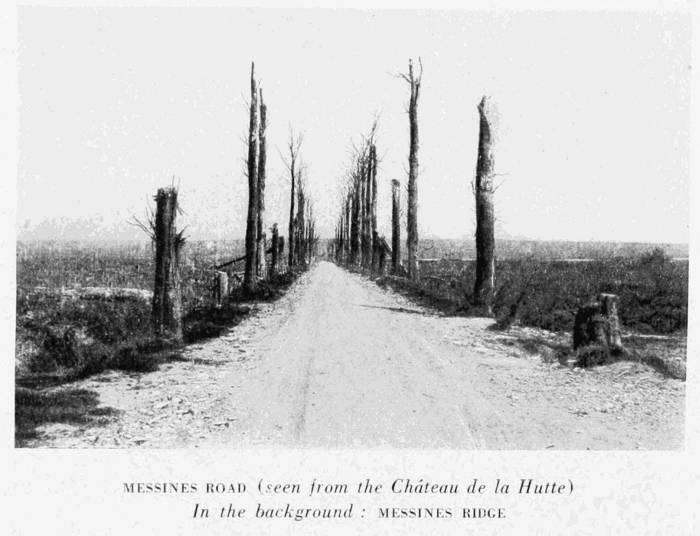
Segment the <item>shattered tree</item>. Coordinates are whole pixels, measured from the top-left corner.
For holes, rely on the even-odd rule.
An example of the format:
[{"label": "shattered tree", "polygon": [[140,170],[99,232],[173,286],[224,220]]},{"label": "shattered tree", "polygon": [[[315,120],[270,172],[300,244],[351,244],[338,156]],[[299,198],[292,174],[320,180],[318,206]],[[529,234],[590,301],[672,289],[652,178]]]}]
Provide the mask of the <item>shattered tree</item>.
[{"label": "shattered tree", "polygon": [[253,63],[251,67],[251,94],[247,168],[249,192],[248,210],[245,243],[246,252],[243,288],[246,293],[254,293],[257,287],[257,272],[256,268],[257,256],[256,252],[257,246],[258,211],[258,138],[259,134],[258,111],[258,96]]},{"label": "shattered tree", "polygon": [[418,152],[419,144],[417,114],[417,108],[423,71],[421,62],[419,57],[420,73],[415,74],[412,60],[409,60],[409,73],[400,75],[410,86],[410,97],[408,110],[410,139],[409,146],[408,201],[407,226],[408,277],[414,280],[418,279],[418,260],[417,256],[418,238],[417,210],[418,206],[417,197],[417,181],[419,168],[418,159]]},{"label": "shattered tree", "polygon": [[399,274],[401,257],[400,218],[400,184],[398,180],[394,179],[392,182],[392,272],[395,276]]},{"label": "shattered tree", "polygon": [[494,159],[492,144],[494,136],[495,111],[489,99],[485,95],[478,106],[480,120],[478,154],[474,191],[476,206],[476,274],[473,297],[474,305],[485,314],[491,316],[493,312],[493,303],[495,279],[495,248],[494,225],[494,207],[493,203],[494,185],[493,179]]},{"label": "shattered tree", "polygon": [[258,195],[257,225],[256,266],[257,275],[262,278],[266,278],[266,260],[265,253],[267,248],[264,227],[265,197],[266,163],[266,138],[267,116],[267,107],[264,103],[262,89],[259,90],[260,106],[259,139],[258,172],[257,170]]},{"label": "shattered tree", "polygon": [[370,234],[372,255],[371,262],[372,270],[377,270],[379,261],[376,244],[378,239],[377,230],[377,216],[376,212],[377,204],[377,162],[376,147],[373,142],[370,147],[370,153],[371,173],[369,178],[370,182],[370,188],[371,192],[370,199]]},{"label": "shattered tree", "polygon": [[290,271],[295,264],[296,255],[295,248],[296,223],[295,218],[296,187],[299,162],[299,156],[302,140],[301,134],[295,138],[293,131],[291,131],[288,146],[289,157],[285,162],[290,175],[290,204],[289,221],[287,241],[288,245],[288,267]]},{"label": "shattered tree", "polygon": [[152,302],[152,324],[154,335],[159,338],[171,338],[180,343],[183,339],[182,324],[182,308],[180,274],[180,254],[184,240],[182,233],[178,233],[176,229],[176,216],[178,208],[177,191],[174,187],[159,189],[156,196],[156,207],[155,220],[153,224],[153,238],[155,242],[155,273],[154,290]]}]

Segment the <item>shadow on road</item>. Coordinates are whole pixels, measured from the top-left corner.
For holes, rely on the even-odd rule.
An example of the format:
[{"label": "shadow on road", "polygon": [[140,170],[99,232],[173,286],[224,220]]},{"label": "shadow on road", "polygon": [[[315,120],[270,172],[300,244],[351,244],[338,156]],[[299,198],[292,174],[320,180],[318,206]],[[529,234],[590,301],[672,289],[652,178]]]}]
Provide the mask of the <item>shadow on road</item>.
[{"label": "shadow on road", "polygon": [[403,313],[414,314],[425,316],[433,316],[431,313],[424,311],[400,307],[380,306],[361,304],[352,304],[359,307],[377,309],[381,309],[399,313]]},{"label": "shadow on road", "polygon": [[15,393],[15,447],[23,447],[26,441],[37,437],[36,428],[44,424],[61,423],[76,425],[104,425],[118,412],[112,408],[104,407],[99,407],[99,398],[97,392],[85,389],[71,388],[47,392],[17,386]]}]

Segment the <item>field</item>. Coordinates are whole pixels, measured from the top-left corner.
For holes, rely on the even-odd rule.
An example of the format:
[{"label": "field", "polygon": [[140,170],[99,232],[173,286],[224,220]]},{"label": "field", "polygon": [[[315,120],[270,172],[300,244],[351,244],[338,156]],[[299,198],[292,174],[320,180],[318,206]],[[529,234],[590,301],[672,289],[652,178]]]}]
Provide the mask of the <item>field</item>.
[{"label": "field", "polygon": [[[687,322],[688,278],[688,263],[684,261],[673,261],[657,249],[638,257],[620,257],[603,260],[570,261],[564,260],[540,260],[532,257],[497,261],[494,312],[498,318],[513,314],[525,325],[556,331],[571,331],[575,313],[579,306],[595,298],[598,293],[604,292],[619,295],[620,319],[624,327],[645,334],[671,334],[685,331]],[[422,262],[420,272],[426,293],[442,300],[456,309],[469,308],[475,269],[473,261],[438,260]]]},{"label": "field", "polygon": [[[38,287],[50,289],[92,287],[105,288],[128,288],[152,291],[154,274],[152,245],[148,242],[138,243],[42,242],[17,244],[17,286],[19,290],[32,290]],[[181,267],[183,286],[183,302],[186,310],[201,304],[210,293],[212,282],[212,268],[216,265],[241,255],[245,249],[242,241],[227,242],[192,242],[186,244]]]},{"label": "field", "polygon": [[[21,382],[31,383],[40,378],[60,381],[83,377],[105,369],[151,370],[164,360],[176,358],[178,346],[165,340],[154,341],[151,335],[150,315],[151,311],[150,295],[153,284],[153,253],[150,244],[20,243],[17,248],[16,355],[16,373]],[[241,243],[195,242],[187,245],[182,261],[184,342],[191,342],[216,335],[226,328],[240,321],[249,309],[233,300],[222,307],[215,307],[212,300],[212,279],[213,267],[240,255],[243,248]],[[268,293],[262,299],[274,299],[294,278],[279,276],[262,290]]]},{"label": "field", "polygon": [[[146,369],[172,348],[154,346],[149,333],[150,304],[147,296],[153,285],[153,254],[150,244],[20,243],[17,247],[17,369],[19,374],[62,371],[67,377],[86,375],[103,368]],[[657,247],[641,244],[560,243],[500,241],[497,246],[496,288],[494,313],[500,320],[564,334],[570,333],[577,308],[604,291],[620,296],[620,319],[627,334],[673,336],[675,341],[683,339],[687,323],[688,279],[687,246],[669,245]],[[211,303],[212,267],[240,255],[244,247],[240,241],[231,243],[211,242],[187,243],[182,262],[183,300],[187,341],[210,336],[238,320],[245,311],[238,308],[215,310]],[[426,240],[420,243],[421,281],[411,292],[449,312],[468,315],[475,270],[468,241]],[[282,289],[292,281],[280,280],[278,284]],[[100,295],[112,289],[117,296]],[[137,289],[124,296],[125,289]],[[156,358],[143,359],[145,353]]]}]

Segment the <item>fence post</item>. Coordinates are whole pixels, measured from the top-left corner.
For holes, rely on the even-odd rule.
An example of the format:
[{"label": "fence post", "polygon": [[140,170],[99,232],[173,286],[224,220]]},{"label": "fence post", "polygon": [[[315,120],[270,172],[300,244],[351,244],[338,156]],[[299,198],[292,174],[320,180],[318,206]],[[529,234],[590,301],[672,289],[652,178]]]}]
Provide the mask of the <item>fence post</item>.
[{"label": "fence post", "polygon": [[221,306],[228,295],[229,291],[229,281],[228,274],[224,271],[215,271],[214,294],[214,298],[216,302],[217,306]]},{"label": "fence post", "polygon": [[182,314],[179,260],[182,240],[176,231],[175,221],[177,210],[177,190],[171,187],[159,189],[156,196],[156,210],[154,230],[155,246],[155,274],[154,291],[152,305],[152,325],[155,336],[160,338],[168,335],[178,342],[182,341]]}]

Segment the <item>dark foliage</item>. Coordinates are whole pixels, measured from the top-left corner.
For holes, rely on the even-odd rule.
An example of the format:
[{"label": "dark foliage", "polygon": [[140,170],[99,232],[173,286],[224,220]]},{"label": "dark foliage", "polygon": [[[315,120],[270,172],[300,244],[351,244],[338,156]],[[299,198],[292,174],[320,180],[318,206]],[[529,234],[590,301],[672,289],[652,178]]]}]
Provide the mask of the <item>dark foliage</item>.
[{"label": "dark foliage", "polygon": [[[602,292],[617,294],[619,298],[619,316],[623,327],[643,333],[667,334],[685,331],[687,324],[688,285],[688,263],[672,261],[660,248],[632,259],[621,257],[583,262],[561,261],[544,261],[533,258],[497,261],[494,312],[500,324],[506,327],[515,321],[526,325],[554,331],[570,332],[573,328],[574,318],[578,308]],[[469,315],[472,308],[472,287],[475,275],[473,262],[445,260],[421,265],[422,278],[417,286],[402,282],[400,286],[415,296],[448,313],[461,311]]]}]

